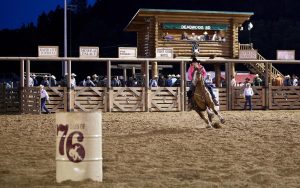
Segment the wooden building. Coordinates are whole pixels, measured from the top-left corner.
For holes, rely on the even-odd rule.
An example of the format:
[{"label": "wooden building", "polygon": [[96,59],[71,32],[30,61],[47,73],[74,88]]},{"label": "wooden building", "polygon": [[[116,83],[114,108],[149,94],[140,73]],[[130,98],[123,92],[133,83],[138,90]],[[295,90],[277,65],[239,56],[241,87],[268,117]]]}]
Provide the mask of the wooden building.
[{"label": "wooden building", "polygon": [[[176,57],[191,57],[191,55],[195,55],[199,57],[205,57],[210,58],[214,57],[233,58],[237,58],[239,53],[238,28],[254,14],[251,12],[236,12],[214,11],[186,10],[147,9],[139,9],[125,29],[124,31],[137,32],[137,37],[138,57],[155,57],[155,50],[159,47],[167,47],[173,48],[175,58]],[[187,39],[182,39],[183,33],[187,33]],[[216,32],[217,37],[212,38]]]}]

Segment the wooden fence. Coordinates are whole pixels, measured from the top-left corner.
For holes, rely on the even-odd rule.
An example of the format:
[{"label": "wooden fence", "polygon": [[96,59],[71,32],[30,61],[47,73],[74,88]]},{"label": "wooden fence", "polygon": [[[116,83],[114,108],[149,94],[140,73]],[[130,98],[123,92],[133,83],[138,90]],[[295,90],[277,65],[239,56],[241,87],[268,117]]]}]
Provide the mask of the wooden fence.
[{"label": "wooden fence", "polygon": [[5,85],[1,84],[0,87],[0,113],[19,113],[20,111],[20,93],[18,88],[6,88]]},{"label": "wooden fence", "polygon": [[[147,90],[143,87],[114,87],[109,90],[104,87],[76,87],[71,93],[71,111],[82,111],[87,112],[100,110],[104,112],[108,111],[113,112],[141,112],[146,111],[155,112],[163,112],[182,111],[187,109],[187,96],[182,94],[181,87],[165,87],[151,88]],[[253,89],[255,94],[252,99],[253,109],[257,110],[272,109],[270,110],[293,109],[300,109],[300,86],[271,86],[268,88],[255,86]],[[15,89],[7,89],[0,87],[0,113],[24,113],[41,114],[40,87],[23,88],[23,90]],[[226,88],[218,88],[219,96],[220,110],[240,110],[244,109],[243,87],[235,87],[231,89],[231,95],[229,101]],[[67,89],[63,87],[45,87],[49,95],[51,102],[46,104],[47,108],[52,112],[67,111]],[[187,93],[189,88],[185,88]]]},{"label": "wooden fence", "polygon": [[113,87],[109,92],[109,111],[119,112],[132,111],[145,111],[145,88],[141,87]]},{"label": "wooden fence", "polygon": [[298,86],[271,86],[270,89],[269,97],[269,101],[270,109],[274,109],[278,110],[285,109],[300,109],[300,87]]},{"label": "wooden fence", "polygon": [[74,105],[74,111],[81,111],[88,112],[100,110],[102,111],[106,111],[107,107],[106,96],[106,88],[104,87],[76,87],[74,90],[74,101],[73,99]]},{"label": "wooden fence", "polygon": [[[256,87],[252,87],[254,92],[254,96],[252,98],[252,108],[256,110],[261,110],[266,109],[265,96],[265,90],[263,87],[259,86],[254,86]],[[233,88],[232,89],[232,110],[240,110],[244,109],[245,100],[243,95],[244,89],[244,87],[235,87]]]},{"label": "wooden fence", "polygon": [[41,103],[40,88],[38,87],[25,87],[21,92],[21,109],[22,113],[36,114],[40,114],[41,112]]},{"label": "wooden fence", "polygon": [[182,107],[183,108],[180,104],[181,99],[180,92],[180,88],[178,87],[159,87],[155,88],[151,88],[150,92],[149,101],[150,106],[149,107],[150,110],[148,111],[181,111]]}]

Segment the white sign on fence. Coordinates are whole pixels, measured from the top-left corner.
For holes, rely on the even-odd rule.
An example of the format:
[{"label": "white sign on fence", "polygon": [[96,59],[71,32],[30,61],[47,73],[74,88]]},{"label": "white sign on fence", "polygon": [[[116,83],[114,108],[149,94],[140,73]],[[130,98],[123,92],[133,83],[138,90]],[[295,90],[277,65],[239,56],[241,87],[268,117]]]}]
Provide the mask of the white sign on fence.
[{"label": "white sign on fence", "polygon": [[170,59],[168,58],[173,58],[173,48],[156,48],[156,58],[165,58]]},{"label": "white sign on fence", "polygon": [[118,50],[119,58],[137,58],[137,48],[135,47],[119,47]]},{"label": "white sign on fence", "polygon": [[295,60],[295,50],[277,50],[277,60]]},{"label": "white sign on fence", "polygon": [[257,50],[240,50],[239,53],[239,59],[252,60],[257,59]]},{"label": "white sign on fence", "polygon": [[92,47],[84,46],[86,47],[80,46],[80,50],[79,48],[80,54],[80,58],[99,58],[99,47]]},{"label": "white sign on fence", "polygon": [[59,47],[57,46],[38,46],[38,57],[58,57]]}]

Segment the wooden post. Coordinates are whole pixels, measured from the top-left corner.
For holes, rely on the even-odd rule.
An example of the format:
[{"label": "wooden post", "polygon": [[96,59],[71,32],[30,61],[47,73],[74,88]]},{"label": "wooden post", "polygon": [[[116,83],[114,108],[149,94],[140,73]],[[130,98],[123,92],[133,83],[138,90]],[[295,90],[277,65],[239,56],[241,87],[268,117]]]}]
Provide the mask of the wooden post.
[{"label": "wooden post", "polygon": [[20,89],[22,90],[24,87],[24,60],[21,60],[20,63]]},{"label": "wooden post", "polygon": [[180,88],[180,105],[181,111],[184,111],[185,109],[185,62],[183,61],[181,61],[180,64],[181,79]]},{"label": "wooden post", "polygon": [[29,83],[30,73],[30,60],[26,60],[26,87],[29,87]]},{"label": "wooden post", "polygon": [[148,113],[151,107],[150,100],[150,96],[151,92],[149,88],[149,62],[148,59],[145,63],[145,75],[144,79],[146,91],[146,102],[145,107],[146,105],[146,110]]},{"label": "wooden post", "polygon": [[125,68],[123,68],[123,76],[125,81],[127,81],[127,69]]},{"label": "wooden post", "polygon": [[270,74],[269,74],[271,64],[270,66],[270,64],[266,62],[265,64],[264,62],[265,68],[264,77],[265,87],[264,85],[265,91],[265,101],[264,99],[265,103],[265,109],[268,110],[269,110],[270,106],[270,102],[268,101],[272,98],[269,98],[272,96],[269,96],[270,92],[270,86],[272,82],[271,81]]},{"label": "wooden post", "polygon": [[221,86],[221,66],[219,64],[215,64],[214,66],[215,72],[215,83],[217,88]]},{"label": "wooden post", "polygon": [[[67,63],[67,73],[68,71],[67,78],[67,111],[70,112],[73,110],[74,110],[74,97],[72,97],[71,79],[71,60],[68,60]],[[72,107],[73,105],[73,109]]]},{"label": "wooden post", "polygon": [[158,76],[158,66],[157,62],[153,62],[151,63],[152,65],[152,78],[153,80],[154,76]]},{"label": "wooden post", "polygon": [[107,105],[108,107],[108,112],[111,112],[113,107],[113,90],[111,88],[111,61],[109,61],[111,60],[107,61],[107,80],[108,78],[107,83],[107,101],[105,101],[109,104]]},{"label": "wooden post", "polygon": [[136,72],[134,71],[136,71],[135,67],[132,67],[132,77],[135,78]]},{"label": "wooden post", "polygon": [[228,62],[225,65],[226,71],[225,69],[226,74],[225,72],[226,85],[227,95],[228,93],[227,98],[227,110],[232,110],[232,94],[231,81],[231,77],[232,63]]}]

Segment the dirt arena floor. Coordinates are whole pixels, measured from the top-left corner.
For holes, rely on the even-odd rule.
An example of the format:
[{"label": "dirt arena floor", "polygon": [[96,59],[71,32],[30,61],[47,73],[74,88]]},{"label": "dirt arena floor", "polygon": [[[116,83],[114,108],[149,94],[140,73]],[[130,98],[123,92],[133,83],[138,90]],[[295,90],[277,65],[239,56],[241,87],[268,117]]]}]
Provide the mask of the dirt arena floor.
[{"label": "dirt arena floor", "polygon": [[88,180],[81,182],[73,182],[69,181],[58,184],[56,180],[55,140],[56,134],[55,115],[0,115],[0,187],[85,187],[114,187],[118,188],[137,187],[176,187],[274,187],[300,187],[300,111],[230,111],[232,112],[222,112],[227,121],[221,129],[206,129],[204,123],[195,112],[159,113],[103,113],[103,162],[104,178],[102,183],[98,183]]}]

